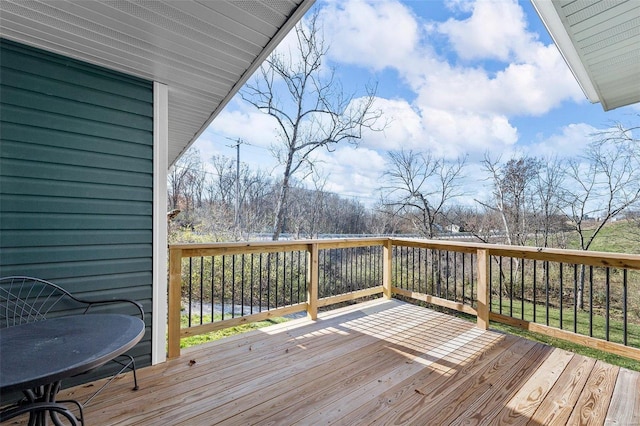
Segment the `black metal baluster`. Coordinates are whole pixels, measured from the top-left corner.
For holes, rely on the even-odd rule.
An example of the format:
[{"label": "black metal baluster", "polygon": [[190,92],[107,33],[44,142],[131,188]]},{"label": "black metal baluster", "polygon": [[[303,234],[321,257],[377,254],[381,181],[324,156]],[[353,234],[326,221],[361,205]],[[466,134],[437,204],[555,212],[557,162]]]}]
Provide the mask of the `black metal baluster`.
[{"label": "black metal baluster", "polygon": [[200,256],[200,283],[199,287],[200,291],[200,324],[203,324],[204,310],[204,258]]},{"label": "black metal baluster", "polygon": [[606,287],[606,306],[605,329],[606,334],[605,338],[608,342],[610,339],[610,268],[606,266],[606,279],[605,283]]},{"label": "black metal baluster", "polygon": [[193,258],[189,256],[189,296],[188,317],[188,327],[191,327],[192,325],[191,319],[192,315],[192,299],[193,295],[192,286],[193,264],[192,262]]},{"label": "black metal baluster", "polygon": [[501,256],[498,258],[500,259],[499,266],[499,313],[502,314],[503,312],[503,257]]},{"label": "black metal baluster", "polygon": [[625,346],[628,345],[628,328],[627,330],[628,322],[627,304],[628,300],[628,278],[627,269],[623,269],[623,302],[622,300],[623,306],[623,343]]},{"label": "black metal baluster", "polygon": [[404,284],[404,280],[406,263],[406,258],[408,251],[409,250],[405,247],[400,247],[400,266],[399,287],[404,289],[405,288]]},{"label": "black metal baluster", "polygon": [[549,262],[545,261],[543,265],[545,269],[545,294],[546,300],[545,304],[546,314],[546,324],[548,327],[549,323],[549,273],[550,275],[549,268]]},{"label": "black metal baluster", "polygon": [[462,254],[461,252],[462,262],[462,272],[461,270],[462,276],[462,302],[464,305],[465,301],[465,295],[466,291],[465,286],[465,276],[466,278],[465,269],[465,258],[467,254],[463,252]]},{"label": "black metal baluster", "polygon": [[272,257],[272,253],[268,253],[267,256],[267,289],[266,287],[267,293],[267,298],[266,302],[267,306],[266,305],[267,310],[271,310],[271,298],[270,300],[271,292],[271,279]]},{"label": "black metal baluster", "polygon": [[520,261],[522,262],[521,271],[521,292],[520,296],[521,306],[521,319],[524,320],[525,314],[524,316],[525,306],[525,298],[524,294],[525,288],[525,260],[524,258]]},{"label": "black metal baluster", "polygon": [[493,296],[492,288],[493,278],[493,266],[492,257],[494,256],[489,255],[489,280],[488,278],[489,284],[488,282],[489,290],[489,308],[490,312],[493,312],[493,302],[492,304]]},{"label": "black metal baluster", "polygon": [[411,281],[411,287],[412,291],[415,291],[415,253],[416,249],[417,248],[413,247],[411,253],[412,260],[411,271],[411,276],[412,274]]},{"label": "black metal baluster", "polygon": [[245,298],[245,254],[242,254],[241,261],[241,311],[239,315],[244,316]]},{"label": "black metal baluster", "polygon": [[287,288],[286,277],[286,266],[287,252],[283,252],[282,254],[283,259],[282,260],[283,265],[282,272],[283,273],[282,278],[282,306],[286,306],[287,305],[286,301],[287,291],[286,286]]},{"label": "black metal baluster", "polygon": [[[330,260],[334,258],[332,255],[332,248],[327,250],[323,250],[318,252],[319,260],[321,267],[322,271],[322,283],[318,282],[319,287],[318,292],[320,297],[322,297],[323,292],[326,285],[327,277],[327,270],[328,266],[327,257],[327,252]],[[322,260],[320,261],[320,256]]]},{"label": "black metal baluster", "polygon": [[[296,303],[300,303],[300,273],[298,273],[296,285],[297,292],[297,296]],[[301,251],[297,251],[297,269],[298,271],[302,270],[301,259]],[[293,282],[293,273],[292,275],[292,284]],[[292,270],[293,272],[293,267]]]},{"label": "black metal baluster", "polygon": [[589,279],[589,286],[590,290],[589,301],[589,319],[590,337],[593,337],[593,266],[590,266],[589,269],[590,278]]},{"label": "black metal baluster", "polygon": [[419,249],[418,250],[418,280],[419,278],[418,285],[418,292],[422,293],[421,289],[422,285],[422,255],[423,249],[421,248]]},{"label": "black metal baluster", "polygon": [[445,251],[446,274],[445,281],[445,298],[449,300],[449,285],[450,267],[449,254],[449,250]]},{"label": "black metal baluster", "polygon": [[226,272],[226,256],[222,254],[222,272],[221,293],[221,319],[224,320],[225,310],[225,300],[226,296],[225,294]]},{"label": "black metal baluster", "polygon": [[513,269],[514,261],[513,257],[509,257],[510,263],[510,270],[509,291],[509,316],[513,318],[513,283],[514,279],[513,274],[514,270]]},{"label": "black metal baluster", "polygon": [[211,321],[213,322],[214,321],[215,313],[215,303],[214,305],[215,298],[214,293],[215,295],[215,260],[214,256],[211,256],[211,301],[212,313],[212,317]]},{"label": "black metal baluster", "polygon": [[434,253],[434,249],[432,248],[430,249],[431,259],[431,289],[430,293],[431,295],[435,295],[435,270]]},{"label": "black metal baluster", "polygon": [[306,300],[307,286],[308,267],[306,254],[305,252],[303,267],[304,272],[302,276],[303,284],[303,294]]},{"label": "black metal baluster", "polygon": [[[347,288],[348,282],[348,264],[349,260],[348,255],[348,250],[346,247],[345,249],[341,249],[341,259],[343,262],[343,270],[341,278],[341,282],[340,293],[344,293],[346,288]],[[329,295],[334,295],[337,293],[333,293]]]},{"label": "black metal baluster", "polygon": [[[458,284],[457,263],[457,258],[458,253],[454,251],[453,254],[454,258],[453,261],[454,271],[453,275],[454,291],[454,300],[458,301],[459,299],[458,294],[459,296],[458,289]],[[464,301],[464,296],[463,298],[463,303]]]},{"label": "black metal baluster", "polygon": [[279,282],[278,278],[279,252],[275,252],[274,272],[275,278],[275,285],[274,289],[275,295],[274,300],[275,304],[274,308],[278,308],[278,288]]},{"label": "black metal baluster", "polygon": [[563,264],[564,263],[560,262],[559,267],[559,323],[560,323],[558,328],[563,329]]},{"label": "black metal baluster", "polygon": [[258,270],[258,277],[259,281],[258,286],[258,302],[259,312],[262,312],[262,308],[263,286],[263,253],[259,253]]},{"label": "black metal baluster", "polygon": [[577,328],[578,300],[577,296],[578,292],[578,265],[574,263],[574,311],[573,328],[573,332],[577,334]]},{"label": "black metal baluster", "polygon": [[470,265],[469,269],[470,275],[470,299],[471,305],[473,305],[474,299],[474,293],[473,293],[475,281],[474,283],[474,275],[473,275],[475,267],[474,266],[474,253],[470,253]]},{"label": "black metal baluster", "polygon": [[442,296],[442,255],[441,250],[437,250],[437,263],[436,280],[437,278],[436,284],[436,288],[437,296],[440,297]]},{"label": "black metal baluster", "polygon": [[235,294],[236,272],[236,255],[232,255],[231,258],[232,265],[231,280],[231,284],[232,288],[231,293],[231,317],[235,319],[235,305],[236,307]]},{"label": "black metal baluster", "polygon": [[537,260],[534,259],[533,262],[533,322],[536,322],[537,310],[537,302],[536,298],[537,294],[537,290],[536,286],[537,280]]},{"label": "black metal baluster", "polygon": [[253,314],[254,298],[254,288],[255,284],[254,273],[254,253],[251,253],[251,263],[250,261],[251,266],[250,281],[251,285],[250,290],[250,313]]}]

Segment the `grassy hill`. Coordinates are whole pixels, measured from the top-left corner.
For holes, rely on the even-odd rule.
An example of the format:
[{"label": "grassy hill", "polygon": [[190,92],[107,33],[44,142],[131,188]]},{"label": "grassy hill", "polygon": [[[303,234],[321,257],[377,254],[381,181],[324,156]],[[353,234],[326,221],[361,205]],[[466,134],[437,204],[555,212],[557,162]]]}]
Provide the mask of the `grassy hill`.
[{"label": "grassy hill", "polygon": [[[589,250],[592,251],[615,252],[619,253],[640,254],[640,223],[631,221],[618,221],[607,224],[596,237]],[[580,249],[579,238],[575,232],[568,237],[568,248],[573,249]],[[594,223],[593,229],[596,228]]]}]

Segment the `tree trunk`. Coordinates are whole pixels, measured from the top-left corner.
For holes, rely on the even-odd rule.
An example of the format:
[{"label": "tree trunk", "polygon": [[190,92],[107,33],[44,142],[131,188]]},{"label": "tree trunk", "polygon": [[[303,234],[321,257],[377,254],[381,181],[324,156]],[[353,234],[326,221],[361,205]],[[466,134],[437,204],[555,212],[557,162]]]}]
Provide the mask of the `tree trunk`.
[{"label": "tree trunk", "polygon": [[287,162],[283,179],[281,190],[280,190],[276,207],[276,213],[274,223],[274,232],[272,238],[273,241],[277,241],[283,228],[286,208],[286,204],[289,190],[289,181],[291,173],[291,168],[293,159],[292,154],[294,154],[290,152]]}]

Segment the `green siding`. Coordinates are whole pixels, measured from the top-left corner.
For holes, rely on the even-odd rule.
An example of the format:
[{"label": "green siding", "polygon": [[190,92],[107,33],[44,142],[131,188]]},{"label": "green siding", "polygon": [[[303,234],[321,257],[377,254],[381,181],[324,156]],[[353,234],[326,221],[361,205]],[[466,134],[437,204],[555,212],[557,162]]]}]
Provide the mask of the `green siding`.
[{"label": "green siding", "polygon": [[148,329],[144,340],[132,351],[141,366],[151,362],[152,255],[153,223],[153,83],[5,40],[0,40],[0,276],[29,275],[51,280],[80,296],[94,298],[134,298],[144,304]]}]

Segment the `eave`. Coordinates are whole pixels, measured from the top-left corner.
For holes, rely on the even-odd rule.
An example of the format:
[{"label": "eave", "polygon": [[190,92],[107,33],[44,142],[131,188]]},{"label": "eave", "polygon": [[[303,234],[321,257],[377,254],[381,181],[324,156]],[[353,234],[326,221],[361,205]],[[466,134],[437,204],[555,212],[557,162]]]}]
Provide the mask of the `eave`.
[{"label": "eave", "polygon": [[633,0],[570,1],[562,0],[531,0],[536,10],[588,99],[593,103],[600,103],[605,111],[640,102],[640,2]]},{"label": "eave", "polygon": [[213,0],[185,1],[140,1],[130,0],[108,1],[66,2],[3,0],[0,16],[0,36],[12,40],[135,76],[162,83],[168,86],[169,106],[168,141],[168,161],[170,165],[189,147],[226,105],[240,88],[312,5],[314,0],[254,1]]}]

